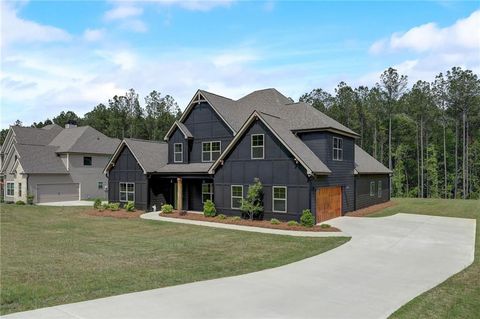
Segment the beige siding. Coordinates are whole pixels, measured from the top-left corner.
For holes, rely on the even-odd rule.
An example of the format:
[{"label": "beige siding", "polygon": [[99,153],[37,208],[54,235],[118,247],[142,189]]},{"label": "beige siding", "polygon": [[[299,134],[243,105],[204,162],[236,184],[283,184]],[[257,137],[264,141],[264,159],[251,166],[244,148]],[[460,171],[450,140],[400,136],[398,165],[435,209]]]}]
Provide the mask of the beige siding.
[{"label": "beige siding", "polygon": [[[104,187],[108,185],[108,180],[103,173],[103,170],[106,166],[110,157],[109,155],[78,154],[69,154],[69,172],[73,182],[80,183],[81,199],[96,198],[107,198],[107,193]],[[92,156],[92,166],[83,166],[83,156]],[[98,190],[98,182],[103,182],[103,188]]]}]

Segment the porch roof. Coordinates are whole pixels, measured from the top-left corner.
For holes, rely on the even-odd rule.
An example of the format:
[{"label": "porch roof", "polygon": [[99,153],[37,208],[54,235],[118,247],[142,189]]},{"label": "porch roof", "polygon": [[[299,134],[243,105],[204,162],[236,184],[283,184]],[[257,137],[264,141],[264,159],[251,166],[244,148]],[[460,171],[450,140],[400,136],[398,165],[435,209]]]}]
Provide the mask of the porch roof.
[{"label": "porch roof", "polygon": [[208,174],[209,169],[212,165],[214,163],[191,163],[187,164],[168,164],[155,171],[155,173],[163,173],[170,174],[177,173],[181,174],[185,173],[190,174]]}]

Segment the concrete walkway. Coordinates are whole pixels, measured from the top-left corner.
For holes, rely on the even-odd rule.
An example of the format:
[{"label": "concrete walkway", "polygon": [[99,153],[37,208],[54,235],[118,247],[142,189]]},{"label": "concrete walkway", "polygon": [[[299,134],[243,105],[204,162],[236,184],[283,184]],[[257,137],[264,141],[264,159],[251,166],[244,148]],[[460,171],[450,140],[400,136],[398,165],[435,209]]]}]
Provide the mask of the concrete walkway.
[{"label": "concrete walkway", "polygon": [[389,217],[370,218],[341,217],[328,222],[353,236],[348,243],[322,254],[294,263],[276,268],[238,276],[145,291],[14,314],[4,318],[212,318],[385,318],[408,301],[442,282],[471,264],[474,260],[475,220],[402,214]]},{"label": "concrete walkway", "polygon": [[151,212],[139,216],[144,219],[154,220],[184,224],[203,226],[226,229],[237,230],[270,234],[285,235],[301,237],[336,237],[349,236],[342,232],[324,232],[302,231],[295,231],[275,229],[247,226],[203,221],[183,219],[170,217],[163,217],[159,216],[159,212]]}]

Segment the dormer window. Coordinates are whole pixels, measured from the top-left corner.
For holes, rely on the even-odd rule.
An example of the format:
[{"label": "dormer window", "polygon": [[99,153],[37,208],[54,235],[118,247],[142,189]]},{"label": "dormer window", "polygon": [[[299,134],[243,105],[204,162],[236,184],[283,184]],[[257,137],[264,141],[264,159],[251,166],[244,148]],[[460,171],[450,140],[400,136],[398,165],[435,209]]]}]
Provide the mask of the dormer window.
[{"label": "dormer window", "polygon": [[177,163],[182,163],[183,161],[183,143],[175,143],[174,146],[174,162]]},{"label": "dormer window", "polygon": [[264,135],[262,134],[252,134],[251,137],[251,159],[264,159]]},{"label": "dormer window", "polygon": [[213,142],[203,142],[202,145],[202,162],[212,162],[218,159],[220,155],[221,151],[221,143],[220,141],[217,141]]},{"label": "dormer window", "polygon": [[342,161],[343,159],[343,138],[333,137],[333,160]]}]

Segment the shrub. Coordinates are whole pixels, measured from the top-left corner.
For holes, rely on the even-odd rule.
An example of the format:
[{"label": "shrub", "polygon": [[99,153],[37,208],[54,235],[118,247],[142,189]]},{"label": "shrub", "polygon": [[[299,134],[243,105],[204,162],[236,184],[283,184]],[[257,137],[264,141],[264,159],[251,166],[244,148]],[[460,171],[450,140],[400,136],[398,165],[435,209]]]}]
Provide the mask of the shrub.
[{"label": "shrub", "polygon": [[216,211],[215,205],[211,200],[207,200],[204,204],[203,212],[205,217],[213,217],[215,216],[217,212]]},{"label": "shrub", "polygon": [[217,217],[218,219],[222,219],[223,220],[227,218],[227,216],[223,214],[219,214]]},{"label": "shrub", "polygon": [[33,205],[34,200],[35,196],[33,194],[29,194],[28,196],[27,194],[27,202],[29,205]]},{"label": "shrub", "polygon": [[290,226],[297,226],[301,225],[296,221],[292,220],[290,221],[288,221],[287,225]]},{"label": "shrub", "polygon": [[99,209],[102,205],[102,200],[100,198],[96,198],[94,201],[93,207],[96,209]]},{"label": "shrub", "polygon": [[105,210],[109,209],[110,205],[107,203],[103,203],[101,206],[102,211]]},{"label": "shrub", "polygon": [[126,211],[130,212],[134,212],[135,210],[134,202],[132,201],[128,201],[127,204],[126,203],[124,207]]},{"label": "shrub", "polygon": [[242,199],[241,211],[247,214],[251,221],[257,215],[263,212],[263,186],[259,179],[255,178],[253,184],[249,185],[246,199]]},{"label": "shrub", "polygon": [[238,216],[235,216],[231,219],[234,221],[239,221],[242,219]]},{"label": "shrub", "polygon": [[25,205],[25,202],[21,200],[17,200],[19,201],[15,202],[16,205]]},{"label": "shrub", "polygon": [[304,209],[302,215],[300,219],[302,225],[308,227],[313,227],[315,223],[313,214],[311,212],[309,209]]},{"label": "shrub", "polygon": [[271,224],[276,225],[280,224],[280,221],[278,219],[274,218],[273,217],[270,221]]},{"label": "shrub", "polygon": [[2,194],[0,194],[0,203],[4,203],[4,195]]},{"label": "shrub", "polygon": [[323,228],[329,228],[332,226],[328,224],[321,224],[320,227]]},{"label": "shrub", "polygon": [[120,204],[118,203],[110,203],[109,205],[109,209],[112,211],[118,211],[120,206]]},{"label": "shrub", "polygon": [[173,206],[169,204],[165,204],[161,206],[161,209],[162,213],[169,214],[173,212]]}]

